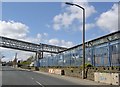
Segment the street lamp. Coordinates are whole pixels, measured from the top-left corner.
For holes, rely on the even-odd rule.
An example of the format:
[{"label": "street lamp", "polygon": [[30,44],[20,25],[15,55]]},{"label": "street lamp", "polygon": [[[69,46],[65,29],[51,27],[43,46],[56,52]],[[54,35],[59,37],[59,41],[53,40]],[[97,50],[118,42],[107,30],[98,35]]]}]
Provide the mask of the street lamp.
[{"label": "street lamp", "polygon": [[83,35],[83,46],[82,44],[83,48],[83,69],[82,78],[85,79],[86,78],[85,75],[85,9],[82,7],[76,4],[67,2],[65,4],[79,7],[80,8],[83,10],[83,33],[82,31]]}]

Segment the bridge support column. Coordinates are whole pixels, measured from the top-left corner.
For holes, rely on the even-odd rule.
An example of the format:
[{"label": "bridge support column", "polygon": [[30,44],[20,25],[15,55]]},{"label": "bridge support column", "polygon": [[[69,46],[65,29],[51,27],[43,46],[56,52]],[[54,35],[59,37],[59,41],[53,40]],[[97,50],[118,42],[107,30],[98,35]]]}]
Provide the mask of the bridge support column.
[{"label": "bridge support column", "polygon": [[35,65],[35,70],[38,71],[39,69],[38,64],[38,60],[37,53],[36,51],[35,58],[35,62],[34,67]]},{"label": "bridge support column", "polygon": [[39,51],[40,52],[36,52],[35,59],[35,64],[36,62],[35,66],[35,70],[38,71],[39,71],[40,63],[40,59],[44,58],[43,57],[43,52]]}]

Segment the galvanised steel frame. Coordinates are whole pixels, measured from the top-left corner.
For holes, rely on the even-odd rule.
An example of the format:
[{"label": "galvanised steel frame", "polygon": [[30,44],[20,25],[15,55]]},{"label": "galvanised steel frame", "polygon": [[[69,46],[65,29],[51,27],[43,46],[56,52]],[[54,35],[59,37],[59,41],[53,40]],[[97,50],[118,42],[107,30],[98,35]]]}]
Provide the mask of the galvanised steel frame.
[{"label": "galvanised steel frame", "polygon": [[[85,43],[86,49],[86,61],[87,63],[87,58],[91,58],[91,64],[94,66],[112,66],[116,65],[116,66],[120,65],[119,62],[120,61],[119,57],[120,59],[120,38],[119,34],[120,36],[120,31],[116,31],[118,32],[111,33],[109,34],[95,39],[87,42]],[[62,57],[62,58],[60,58],[57,56],[54,57],[55,61],[57,58],[59,62],[61,61],[61,63],[60,65],[55,64],[58,66],[62,66],[67,65],[67,66],[71,65],[69,66],[73,65],[73,63],[71,59],[73,59],[72,57],[74,57],[74,59],[79,59],[79,66],[81,64],[80,62],[83,62],[80,59],[83,59],[82,58],[82,44],[75,46],[67,49],[60,52],[59,53],[58,55]],[[65,59],[67,62],[68,63],[64,63]],[[117,49],[119,50],[113,50],[114,48]],[[43,60],[44,62],[44,59],[40,60],[42,61]],[[115,63],[116,60],[118,63]],[[61,59],[63,59],[63,60],[62,62]],[[102,64],[97,63],[99,62]],[[53,58],[52,56],[51,58]],[[77,62],[78,60],[76,60]],[[117,53],[114,53],[115,52]],[[78,57],[80,58],[77,58]],[[64,65],[61,65],[62,64]]]},{"label": "galvanised steel frame", "polygon": [[[46,52],[58,54],[54,57],[54,59],[58,58],[57,61],[59,61],[59,57],[62,56],[62,59],[67,59],[65,58],[69,59],[70,57],[70,60],[73,55],[74,57],[78,55],[81,57],[82,57],[82,44],[66,49],[68,48],[65,48],[57,46],[50,45],[39,43],[41,44],[36,44],[28,42],[12,39],[6,37],[2,37],[1,35],[0,40],[0,47],[15,49],[20,50],[32,52],[35,52],[37,57],[36,58],[36,59],[38,63],[37,67],[38,65],[39,67],[39,59],[43,59],[40,61],[44,60],[43,56],[43,52]],[[85,54],[91,57],[91,64],[95,66],[96,66],[96,60],[98,54],[99,56],[98,52],[96,56],[96,54],[97,50],[101,51],[99,49],[101,48],[101,50],[104,49],[102,47],[105,47],[105,50],[103,50],[102,53],[106,53],[106,55],[102,54],[104,56],[100,56],[101,60],[101,62],[104,61],[104,57],[107,57],[108,59],[108,66],[112,66],[111,61],[116,58],[113,58],[112,56],[117,54],[113,54],[112,52],[114,44],[118,44],[118,48],[119,47],[120,41],[120,31],[119,31],[112,33],[95,39],[87,42],[85,43],[86,51],[88,50],[91,53]],[[120,54],[120,49],[117,50],[119,51],[117,55],[119,56]],[[70,61],[69,61],[70,63],[72,62]],[[62,64],[65,65],[65,63]],[[50,57],[49,58],[50,60]]]},{"label": "galvanised steel frame", "polygon": [[[107,35],[94,39],[85,43],[85,45],[86,47],[97,46],[107,43],[118,40],[120,40],[120,31],[116,31],[118,32],[111,33]],[[82,44],[75,46],[62,51],[59,53],[63,52],[74,49],[80,47],[78,48],[82,48]]]},{"label": "galvanised steel frame", "polygon": [[0,36],[0,47],[9,48],[19,50],[25,51],[34,52],[36,53],[35,58],[35,60],[33,60],[37,63],[35,63],[36,67],[39,67],[40,63],[39,64],[39,60],[43,58],[43,52],[45,52],[57,54],[61,51],[65,50],[66,48],[61,47],[57,46],[50,45],[39,43],[41,44],[37,44],[23,41],[18,40],[5,37]]},{"label": "galvanised steel frame", "polygon": [[20,50],[24,51],[35,52],[39,52],[37,51],[41,52],[45,52],[54,53],[56,54],[60,52],[61,51],[65,50],[66,48],[61,47],[57,46],[50,45],[39,43],[41,44],[36,44],[28,42],[18,40],[5,37],[0,36],[0,47],[8,48]]}]

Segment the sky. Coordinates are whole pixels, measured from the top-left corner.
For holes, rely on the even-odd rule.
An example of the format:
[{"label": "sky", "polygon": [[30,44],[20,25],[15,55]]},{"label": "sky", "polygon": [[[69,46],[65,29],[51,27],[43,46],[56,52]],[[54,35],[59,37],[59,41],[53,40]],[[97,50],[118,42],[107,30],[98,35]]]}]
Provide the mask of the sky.
[{"label": "sky", "polygon": [[[0,20],[0,36],[3,36],[11,38],[17,39],[34,43],[42,43],[60,46],[68,48],[82,43],[82,19],[83,21],[82,15],[82,11],[80,8],[73,6],[66,5],[64,2],[2,2],[2,20]],[[86,13],[85,18],[86,16],[86,41],[88,41],[116,31],[118,30],[118,3],[116,2],[77,2],[74,0],[71,2],[79,5],[85,8]],[[0,53],[1,51],[1,55],[5,55],[5,58],[2,60],[9,60],[13,59],[16,52],[18,53],[18,58],[21,59],[25,59],[33,54],[28,52],[12,50],[8,49],[1,48]]]}]

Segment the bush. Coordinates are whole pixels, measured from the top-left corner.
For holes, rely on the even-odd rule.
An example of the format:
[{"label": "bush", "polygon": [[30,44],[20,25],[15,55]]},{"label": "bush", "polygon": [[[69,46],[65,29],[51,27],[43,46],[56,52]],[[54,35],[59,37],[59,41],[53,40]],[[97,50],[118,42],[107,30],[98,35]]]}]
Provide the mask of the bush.
[{"label": "bush", "polygon": [[85,64],[85,67],[93,67],[93,65],[89,63]]},{"label": "bush", "polygon": [[[93,67],[93,65],[89,63],[86,63],[85,66],[85,68],[92,67]],[[83,68],[83,65],[81,65],[80,68]]]}]

